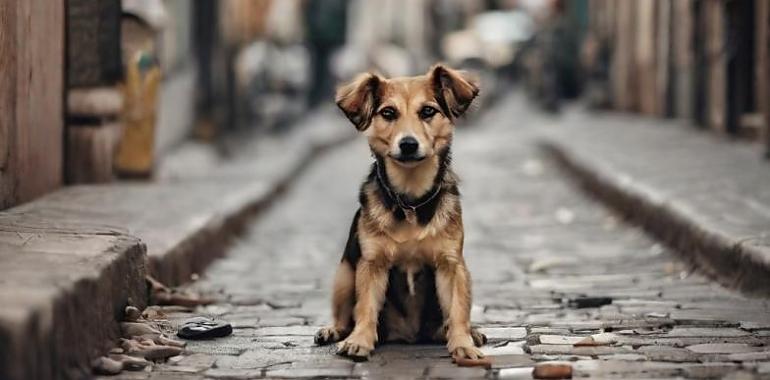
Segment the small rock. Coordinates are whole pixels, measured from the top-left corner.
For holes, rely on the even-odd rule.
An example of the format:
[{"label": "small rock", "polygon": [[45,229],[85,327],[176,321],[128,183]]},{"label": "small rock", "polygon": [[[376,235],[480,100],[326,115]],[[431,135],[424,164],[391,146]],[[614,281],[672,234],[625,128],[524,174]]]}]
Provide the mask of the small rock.
[{"label": "small rock", "polygon": [[91,363],[93,371],[97,374],[106,375],[116,375],[122,372],[123,368],[123,365],[120,361],[114,360],[108,357],[101,357],[96,359]]},{"label": "small rock", "polygon": [[557,210],[555,214],[555,218],[559,223],[567,225],[572,223],[574,221],[575,217],[575,213],[572,211],[566,208],[561,207]]},{"label": "small rock", "polygon": [[148,361],[144,359],[123,354],[117,354],[115,355],[110,355],[109,358],[115,361],[122,363],[122,369],[132,371],[139,371],[145,368],[151,364]]},{"label": "small rock", "polygon": [[463,358],[459,358],[453,359],[456,364],[461,367],[481,367],[487,369],[491,368],[493,362],[487,357],[483,357],[485,358],[473,359]]},{"label": "small rock", "polygon": [[141,316],[141,311],[137,308],[133,306],[127,306],[125,309],[124,314],[125,320],[128,322],[135,322],[139,320]]},{"label": "small rock", "polygon": [[532,372],[532,377],[536,379],[572,379],[572,365],[565,363],[538,363],[534,368]]},{"label": "small rock", "polygon": [[158,336],[162,333],[160,331],[145,323],[135,322],[121,322],[121,328],[122,334],[124,338],[131,338],[135,336],[143,336],[147,335]]}]

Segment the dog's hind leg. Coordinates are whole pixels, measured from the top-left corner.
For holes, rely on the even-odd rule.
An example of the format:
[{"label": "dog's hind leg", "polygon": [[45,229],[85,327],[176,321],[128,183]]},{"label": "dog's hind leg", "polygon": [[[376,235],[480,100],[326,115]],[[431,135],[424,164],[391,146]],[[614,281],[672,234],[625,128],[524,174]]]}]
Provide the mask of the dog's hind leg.
[{"label": "dog's hind leg", "polygon": [[333,322],[332,326],[321,328],[316,334],[314,339],[316,344],[323,345],[337,342],[347,337],[352,329],[352,318],[355,296],[355,275],[351,265],[344,259],[338,266],[334,281],[332,300],[332,308]]}]

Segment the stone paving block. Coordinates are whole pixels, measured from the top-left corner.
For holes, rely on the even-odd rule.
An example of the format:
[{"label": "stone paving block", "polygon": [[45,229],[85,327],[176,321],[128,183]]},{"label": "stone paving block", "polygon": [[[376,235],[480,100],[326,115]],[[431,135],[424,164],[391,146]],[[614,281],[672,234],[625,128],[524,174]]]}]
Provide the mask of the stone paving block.
[{"label": "stone paving block", "polygon": [[[258,369],[243,369],[221,368],[212,368],[203,373],[207,379],[228,380],[247,380],[261,378],[264,370]],[[121,380],[124,375],[121,373]]]},{"label": "stone paving block", "polygon": [[551,335],[539,335],[539,341],[541,344],[560,345],[573,345],[586,338],[585,337],[575,336]]},{"label": "stone paving block", "polygon": [[534,363],[530,356],[525,354],[506,354],[504,355],[489,355],[489,357],[492,362],[492,368],[503,368],[526,367],[531,367]]},{"label": "stone paving block", "polygon": [[385,378],[383,377],[408,379],[411,378],[423,378],[427,373],[429,364],[422,361],[417,361],[413,359],[400,359],[398,360],[392,360],[382,363],[364,362],[355,364],[353,370],[352,375],[357,377],[368,378]]},{"label": "stone paving block", "polygon": [[488,375],[488,370],[478,367],[459,367],[452,363],[437,363],[429,366],[427,370],[426,377],[430,379],[483,379]]},{"label": "stone paving block", "polygon": [[527,335],[526,328],[522,327],[486,327],[481,329],[481,332],[485,334],[489,340],[520,340],[524,339]]},{"label": "stone paving block", "polygon": [[664,346],[643,346],[635,350],[636,352],[644,354],[648,359],[652,361],[675,362],[696,362],[698,359],[698,355],[692,351],[683,348],[679,348]]},{"label": "stone paving block", "polygon": [[675,326],[675,327],[665,335],[668,337],[738,337],[751,335],[750,333],[739,329],[731,328],[712,328],[690,327]]},{"label": "stone paving block", "polygon": [[176,372],[168,372],[160,370],[159,371],[155,371],[150,374],[149,380],[200,380],[204,379],[203,375],[199,374],[188,373]]},{"label": "stone paving block", "polygon": [[598,346],[592,347],[575,347],[572,345],[543,345],[530,346],[529,348],[532,354],[559,355],[568,355],[589,356],[606,355],[628,353],[633,353],[632,349],[625,347]]},{"label": "stone paving block", "polygon": [[688,346],[687,349],[695,353],[712,354],[728,354],[761,351],[762,347],[754,347],[744,343],[708,343],[702,344]]},{"label": "stone paving block", "polygon": [[505,344],[489,345],[481,348],[483,353],[488,356],[505,355],[520,354],[524,354],[524,347],[526,343],[525,341],[513,341],[511,342],[506,342]]},{"label": "stone paving block", "polygon": [[560,328],[540,327],[532,327],[534,328],[530,328],[530,334],[534,334],[555,335],[565,335],[569,334],[569,330],[567,329]]},{"label": "stone paving block", "polygon": [[582,360],[573,363],[573,378],[587,377],[606,378],[653,378],[676,377],[680,376],[683,371],[681,366],[675,363],[657,362],[633,362],[625,361],[619,362],[595,360]]},{"label": "stone paving block", "polygon": [[354,362],[349,361],[334,361],[309,363],[303,362],[295,362],[285,368],[271,369],[266,369],[265,376],[269,378],[306,378],[310,377],[317,378],[344,378],[352,376]]},{"label": "stone paving block", "polygon": [[199,369],[199,371],[211,368],[213,366],[217,359],[215,356],[204,354],[197,353],[188,356],[184,356],[182,359],[175,363],[176,366],[186,367],[190,367],[194,368]]},{"label": "stone paving block", "polygon": [[727,356],[727,359],[731,361],[740,362],[766,361],[770,361],[770,350],[765,351],[750,352],[736,353],[732,353]]},{"label": "stone paving block", "polygon": [[320,328],[320,326],[279,326],[275,327],[260,327],[253,330],[254,335],[259,336],[313,336]]},{"label": "stone paving block", "polygon": [[684,367],[684,374],[687,378],[702,379],[709,379],[722,378],[726,375],[732,373],[741,368],[737,363],[705,363],[697,365]]}]

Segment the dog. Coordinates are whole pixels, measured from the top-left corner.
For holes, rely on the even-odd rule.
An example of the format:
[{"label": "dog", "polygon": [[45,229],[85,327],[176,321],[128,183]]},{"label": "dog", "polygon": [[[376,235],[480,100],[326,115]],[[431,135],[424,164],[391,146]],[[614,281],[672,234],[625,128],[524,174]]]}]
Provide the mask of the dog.
[{"label": "dog", "polygon": [[337,343],[337,353],[355,360],[366,360],[378,342],[443,342],[454,360],[481,358],[483,354],[478,348],[486,342],[486,337],[470,325],[471,293],[471,278],[463,257],[464,232],[457,177],[450,167],[452,138],[456,120],[466,112],[480,91],[476,81],[466,73],[438,64],[422,76],[387,79],[377,74],[365,73],[337,89],[336,103],[356,128],[366,136],[375,161],[359,192],[360,206],[353,219],[345,249],[334,279],[332,302],[333,325],[318,330],[314,341],[320,345]]}]

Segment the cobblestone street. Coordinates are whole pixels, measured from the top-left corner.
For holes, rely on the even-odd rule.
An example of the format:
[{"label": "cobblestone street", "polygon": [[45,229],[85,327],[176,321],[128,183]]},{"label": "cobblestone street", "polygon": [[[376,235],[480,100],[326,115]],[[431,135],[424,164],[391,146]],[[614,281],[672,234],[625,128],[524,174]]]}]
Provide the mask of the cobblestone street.
[{"label": "cobblestone street", "polygon": [[[761,299],[748,299],[699,275],[677,260],[672,253],[579,192],[538,150],[537,139],[543,129],[561,128],[559,119],[537,113],[518,95],[512,95],[456,132],[453,148],[453,165],[461,180],[465,229],[465,254],[473,279],[473,320],[491,340],[482,350],[494,360],[492,369],[455,367],[443,345],[389,345],[378,347],[369,362],[355,363],[335,355],[332,347],[315,347],[312,335],[330,320],[330,286],[357,203],[358,186],[372,162],[363,137],[334,149],[313,164],[276,203],[258,217],[225,258],[215,263],[191,288],[219,299],[216,304],[190,311],[165,307],[171,324],[196,314],[232,322],[235,331],[229,337],[206,341],[189,341],[185,355],[155,366],[151,372],[123,372],[118,379],[228,379],[316,377],[359,378],[530,378],[536,362],[567,361],[573,366],[573,377],[687,378],[770,378],[770,303]],[[591,345],[574,345],[584,338],[598,333],[603,340]]]}]

